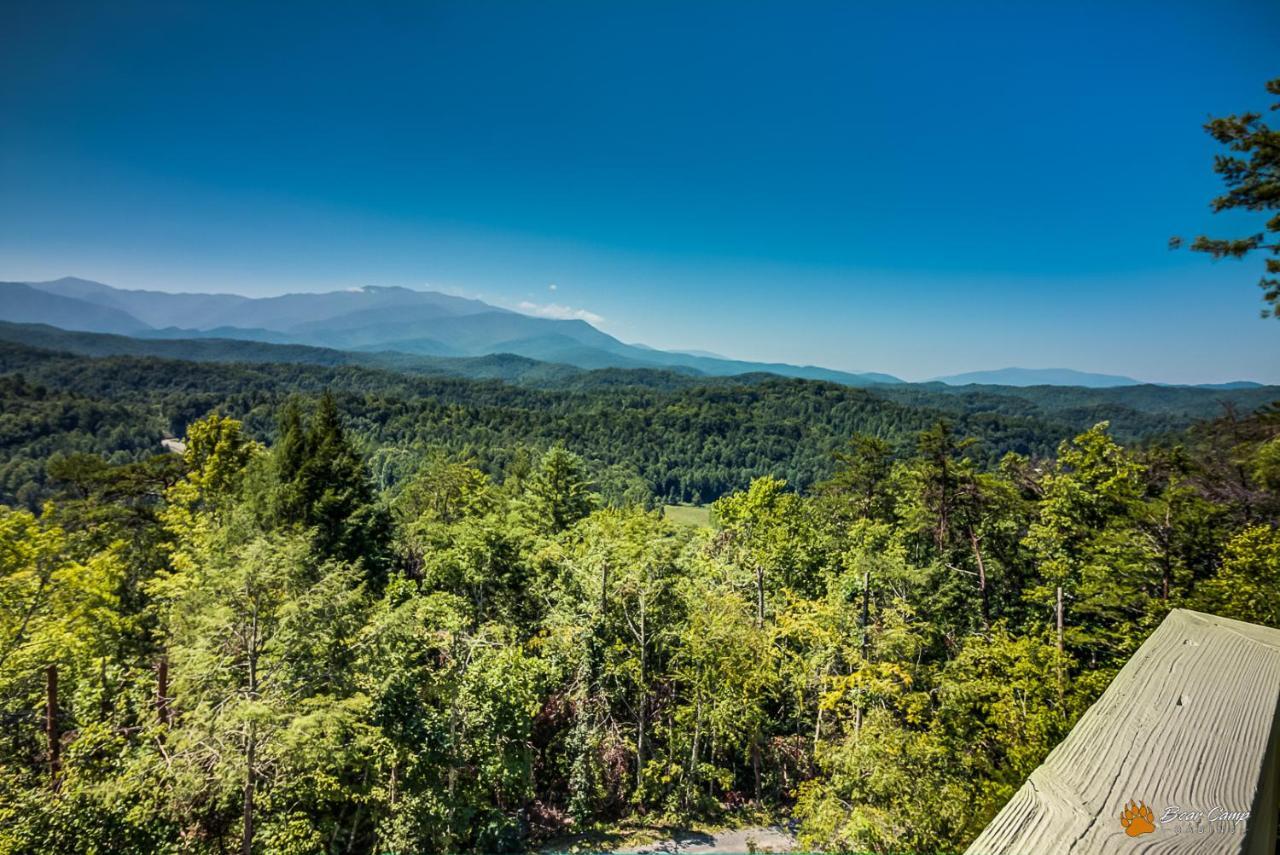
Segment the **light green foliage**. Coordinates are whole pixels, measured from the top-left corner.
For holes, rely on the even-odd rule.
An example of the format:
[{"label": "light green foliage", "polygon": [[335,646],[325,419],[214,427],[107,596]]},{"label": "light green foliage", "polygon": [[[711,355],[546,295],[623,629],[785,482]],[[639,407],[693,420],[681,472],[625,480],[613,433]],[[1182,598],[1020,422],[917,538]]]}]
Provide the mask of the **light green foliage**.
[{"label": "light green foliage", "polygon": [[1215,577],[1201,584],[1191,598],[1191,603],[1196,607],[1216,614],[1280,628],[1280,531],[1273,525],[1257,525],[1249,527],[1232,538],[1227,545],[1221,568]]},{"label": "light green foliage", "polygon": [[[743,787],[758,796],[763,783],[759,781],[769,709],[780,684],[777,656],[769,631],[756,625],[752,604],[736,588],[715,585],[701,588],[686,587],[685,594],[689,618],[681,637],[680,651],[673,661],[677,676],[686,687],[673,723],[688,744],[688,761],[679,774],[685,803],[694,804],[704,784],[714,793]],[[736,772],[749,770],[752,777],[739,780]]]},{"label": "light green foliage", "polygon": [[812,574],[807,529],[808,525],[799,496],[786,490],[786,481],[767,476],[753,481],[747,491],[723,498],[712,506],[713,521],[728,535],[725,555],[731,567],[737,570],[743,587],[753,591],[758,625],[762,626],[768,613],[770,594],[782,589],[813,592],[815,579]]},{"label": "light green foliage", "polygon": [[1046,626],[1054,623],[1056,589],[1062,589],[1064,634],[1067,646],[1093,663],[1122,656],[1132,651],[1153,626],[1150,620],[1160,613],[1159,569],[1149,541],[1138,529],[1145,469],[1110,438],[1103,423],[1062,446],[1055,467],[1042,480],[1044,495],[1026,541],[1034,553],[1043,583],[1030,589],[1027,598],[1040,607]]},{"label": "light green foliage", "polygon": [[[861,725],[830,741],[818,757],[823,775],[801,786],[796,811],[804,822],[803,843],[868,852],[941,851],[963,848],[1043,758],[1046,749],[1064,735],[1072,718],[1045,677],[1057,653],[1051,645],[1031,637],[1015,638],[998,628],[990,638],[976,638],[933,679],[935,700],[925,697],[909,680],[883,681],[880,703],[873,705]],[[886,651],[889,661],[880,663],[880,674],[889,674],[893,654]]]},{"label": "light green foliage", "polygon": [[117,587],[123,572],[116,547],[95,555],[83,563],[65,559],[66,536],[59,528],[45,525],[28,512],[0,508],[0,677],[13,677],[61,662],[73,665],[107,654],[115,638],[123,631],[125,619],[118,611]]},{"label": "light green foliage", "polygon": [[1276,437],[1262,444],[1258,449],[1252,461],[1252,476],[1262,486],[1273,493],[1280,493],[1280,437]]},{"label": "light green foliage", "polygon": [[[1169,448],[1125,449],[1103,423],[1062,444],[1055,459],[1009,456],[995,469],[961,433],[941,423],[921,432],[913,446],[861,436],[837,454],[835,474],[810,495],[774,475],[716,500],[705,526],[672,522],[629,468],[593,457],[590,466],[564,448],[477,447],[455,457],[421,444],[378,448],[376,428],[357,438],[333,397],[286,406],[270,449],[253,442],[240,421],[216,415],[189,424],[186,455],[117,464],[71,454],[49,467],[65,487],[43,516],[0,508],[0,711],[11,724],[0,741],[0,852],[229,852],[281,853],[492,852],[534,847],[550,836],[627,822],[745,822],[791,812],[805,844],[828,851],[927,852],[961,850],[1065,733],[1172,603],[1280,626],[1280,504],[1274,494],[1277,420],[1268,413],[1211,427]],[[59,669],[57,778],[42,723],[48,666]],[[1056,625],[1057,589],[1064,591],[1061,649]],[[379,477],[369,478],[363,448],[372,447]]]},{"label": "light green foliage", "polygon": [[[25,512],[0,509],[0,714],[21,726],[7,735],[8,750],[0,755],[0,852],[69,851],[86,828],[117,838],[121,852],[146,851],[155,841],[137,832],[126,815],[129,807],[118,801],[137,786],[119,777],[130,746],[115,729],[122,722],[118,704],[127,703],[127,666],[116,658],[138,618],[122,611],[119,592],[126,573],[118,541],[80,561],[70,557],[68,536],[60,529]],[[64,798],[79,809],[62,815],[47,796],[51,770],[30,766],[23,758],[47,756],[39,725],[45,711],[47,674],[57,674],[59,735],[76,721],[84,723],[60,759],[56,780]]]}]

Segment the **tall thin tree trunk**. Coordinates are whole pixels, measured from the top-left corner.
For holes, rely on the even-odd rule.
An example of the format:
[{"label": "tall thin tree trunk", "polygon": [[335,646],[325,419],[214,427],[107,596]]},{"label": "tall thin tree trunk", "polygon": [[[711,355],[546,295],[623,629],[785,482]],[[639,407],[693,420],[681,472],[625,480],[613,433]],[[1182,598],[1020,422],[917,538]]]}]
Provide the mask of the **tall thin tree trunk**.
[{"label": "tall thin tree trunk", "polygon": [[813,754],[816,759],[820,740],[823,717],[821,682],[820,681],[817,696],[817,707],[815,719],[815,725],[813,737]]},{"label": "tall thin tree trunk", "polygon": [[761,804],[761,754],[759,742],[759,735],[758,730],[753,736],[751,749],[754,784],[754,798],[757,805]]},{"label": "tall thin tree trunk", "polygon": [[869,652],[869,637],[868,633],[869,619],[870,573],[869,569],[864,571],[864,587],[862,599],[860,626],[861,633],[860,646],[860,655],[863,662],[867,660]]},{"label": "tall thin tree trunk", "polygon": [[[860,644],[860,657],[863,665],[867,664],[869,653],[869,615],[870,593],[870,572],[868,568],[864,572],[864,583],[860,624],[861,635]],[[863,718],[863,702],[860,696],[855,709],[855,733],[860,732]]]},{"label": "tall thin tree trunk", "polygon": [[255,794],[254,765],[256,758],[256,725],[252,723],[249,726],[249,734],[246,752],[246,769],[243,796],[243,822],[242,855],[252,855],[252,848],[254,832],[254,798]]},{"label": "tall thin tree trunk", "polygon": [[1062,661],[1064,654],[1064,624],[1063,601],[1063,588],[1059,584],[1056,589],[1056,624],[1057,646],[1057,684],[1059,700],[1063,697],[1063,684]]},{"label": "tall thin tree trunk", "polygon": [[162,656],[157,664],[157,678],[155,704],[157,714],[159,721],[162,725],[168,726],[171,721],[169,706],[169,690],[167,657]]},{"label": "tall thin tree trunk", "polygon": [[1057,649],[1060,656],[1064,651],[1064,624],[1063,601],[1063,589],[1061,585],[1056,586],[1056,629]]},{"label": "tall thin tree trunk", "polygon": [[757,606],[757,628],[763,628],[765,615],[764,570],[763,565],[757,562],[755,570],[756,580]]},{"label": "tall thin tree trunk", "polygon": [[48,750],[48,762],[51,788],[55,790],[59,787],[61,735],[59,731],[58,712],[58,674],[56,665],[51,664],[46,667],[46,719],[45,726]]},{"label": "tall thin tree trunk", "polygon": [[984,631],[990,631],[990,617],[989,596],[985,566],[979,543],[979,539],[974,529],[969,527],[969,536],[975,556],[976,564],[978,569],[979,587],[981,603],[981,613]]},{"label": "tall thin tree trunk", "polygon": [[[255,769],[256,757],[256,721],[249,723],[246,751],[246,764],[242,811],[243,819],[242,855],[252,855],[254,828]],[[248,669],[248,697],[256,702],[258,696],[257,667],[258,645],[258,617],[256,603],[252,611],[247,659]]]},{"label": "tall thin tree trunk", "polygon": [[[687,773],[691,784],[696,787],[696,771],[699,746],[701,718],[701,699],[700,694],[696,700],[694,728]],[[688,787],[685,787],[681,797],[686,807],[688,806]]]},{"label": "tall thin tree trunk", "polygon": [[949,471],[946,451],[940,453],[939,459],[941,476],[938,526],[937,533],[937,546],[940,551],[944,550],[949,539],[950,527],[949,503],[950,499],[948,486],[949,482]]},{"label": "tall thin tree trunk", "polygon": [[1165,519],[1163,535],[1164,545],[1162,559],[1162,590],[1161,595],[1162,601],[1168,602],[1170,592],[1172,572],[1170,550],[1172,537],[1171,532],[1171,508],[1166,503]]},{"label": "tall thin tree trunk", "polygon": [[[347,855],[351,855],[354,851],[358,832],[361,823],[363,804],[357,804],[355,810],[346,848]],[[368,783],[368,772],[367,770],[362,778],[361,789]]]},{"label": "tall thin tree trunk", "polygon": [[600,607],[599,608],[602,620],[606,610],[608,582],[609,576],[609,561],[603,561],[601,568]]},{"label": "tall thin tree trunk", "polygon": [[[710,749],[708,754],[709,762],[714,763],[716,756],[716,747],[715,732],[713,728],[711,735]],[[707,781],[707,797],[711,799],[714,795],[714,776],[708,776]]]},{"label": "tall thin tree trunk", "polygon": [[637,712],[637,751],[636,788],[640,798],[640,809],[644,809],[643,794],[643,777],[646,745],[647,705],[648,698],[647,683],[647,636],[645,598],[641,594],[640,603],[639,626],[638,640],[640,645],[640,663],[639,684],[640,694]]}]

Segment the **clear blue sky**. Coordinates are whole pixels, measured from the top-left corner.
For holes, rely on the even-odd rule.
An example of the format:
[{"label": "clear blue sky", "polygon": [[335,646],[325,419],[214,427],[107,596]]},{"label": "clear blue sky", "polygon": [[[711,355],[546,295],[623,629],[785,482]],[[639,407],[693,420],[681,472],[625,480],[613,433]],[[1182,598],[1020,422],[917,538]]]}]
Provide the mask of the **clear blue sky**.
[{"label": "clear blue sky", "polygon": [[581,313],[624,340],[765,359],[890,372],[912,379],[976,368],[1062,366],[1184,383],[1249,378],[1280,383],[1280,322],[1259,320],[1261,261],[1220,263],[1165,248],[1169,235],[1242,228],[1210,213],[1213,143],[1199,128],[1209,115],[1268,105],[1262,82],[1280,73],[1280,2],[771,3],[455,3],[367,4],[7,2],[0,12],[0,279],[82,276],[120,286],[265,294],[382,283],[437,288],[554,313]]}]

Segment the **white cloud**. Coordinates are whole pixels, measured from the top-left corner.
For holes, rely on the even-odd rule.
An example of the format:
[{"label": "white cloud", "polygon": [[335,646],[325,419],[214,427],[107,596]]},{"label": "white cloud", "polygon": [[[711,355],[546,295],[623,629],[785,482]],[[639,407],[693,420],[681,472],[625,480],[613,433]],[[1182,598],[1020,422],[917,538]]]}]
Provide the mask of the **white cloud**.
[{"label": "white cloud", "polygon": [[571,307],[555,303],[539,304],[527,300],[519,303],[517,308],[522,312],[540,317],[556,319],[579,319],[594,324],[601,323],[604,319],[598,315],[585,309]]},{"label": "white cloud", "polygon": [[552,283],[548,285],[548,290],[554,293],[557,289],[557,285],[554,283]]}]

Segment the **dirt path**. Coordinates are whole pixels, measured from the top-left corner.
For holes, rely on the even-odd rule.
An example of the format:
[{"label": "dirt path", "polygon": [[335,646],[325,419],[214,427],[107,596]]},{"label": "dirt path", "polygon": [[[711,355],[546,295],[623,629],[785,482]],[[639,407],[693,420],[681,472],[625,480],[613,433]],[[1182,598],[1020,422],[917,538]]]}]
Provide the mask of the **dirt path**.
[{"label": "dirt path", "polygon": [[709,855],[743,855],[753,850],[761,853],[770,852],[781,853],[792,852],[795,846],[795,837],[785,826],[752,827],[716,832],[685,832],[676,834],[673,838],[635,847],[612,850],[617,855],[695,855],[700,852]]}]

